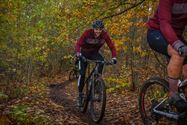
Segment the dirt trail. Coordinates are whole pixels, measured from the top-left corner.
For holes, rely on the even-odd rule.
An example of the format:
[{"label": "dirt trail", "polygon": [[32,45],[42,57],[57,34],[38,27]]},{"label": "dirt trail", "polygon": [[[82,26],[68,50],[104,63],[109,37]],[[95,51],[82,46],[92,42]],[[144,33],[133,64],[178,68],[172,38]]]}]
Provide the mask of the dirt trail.
[{"label": "dirt trail", "polygon": [[[137,92],[132,92],[125,90],[121,92],[107,93],[107,103],[106,108],[105,115],[103,119],[99,124],[102,125],[140,125],[144,124],[141,121],[140,116],[138,112],[137,99]],[[66,117],[64,121],[67,125],[80,125],[96,125],[96,124],[92,122],[89,118],[87,113],[83,114],[78,111],[78,107],[76,105],[76,99],[77,95],[75,82],[69,81],[64,81],[60,83],[53,83],[49,86],[50,96],[49,96],[52,101],[58,105],[60,105],[64,107],[62,113],[67,116]]]}]

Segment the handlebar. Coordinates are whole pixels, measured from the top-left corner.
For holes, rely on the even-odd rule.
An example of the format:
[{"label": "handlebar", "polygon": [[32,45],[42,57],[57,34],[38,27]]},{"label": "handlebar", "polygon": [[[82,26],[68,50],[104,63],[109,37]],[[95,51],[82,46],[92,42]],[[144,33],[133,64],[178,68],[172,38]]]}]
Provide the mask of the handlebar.
[{"label": "handlebar", "polygon": [[78,59],[81,60],[81,58],[84,62],[93,63],[100,63],[106,65],[112,65],[115,64],[111,61],[109,61],[103,60],[105,61],[97,60],[92,60],[88,59],[83,56],[80,56],[82,57]]},{"label": "handlebar", "polygon": [[85,61],[89,63],[99,63],[107,65],[113,65],[113,62],[112,61],[108,61],[104,60],[105,61],[98,60],[94,60],[86,59]]}]

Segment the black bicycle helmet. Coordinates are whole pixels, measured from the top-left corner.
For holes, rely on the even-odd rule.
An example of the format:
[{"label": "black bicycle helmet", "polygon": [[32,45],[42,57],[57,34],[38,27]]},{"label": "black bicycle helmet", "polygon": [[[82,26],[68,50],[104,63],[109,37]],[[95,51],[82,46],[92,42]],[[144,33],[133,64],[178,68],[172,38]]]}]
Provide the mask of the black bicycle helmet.
[{"label": "black bicycle helmet", "polygon": [[93,22],[92,27],[95,28],[102,28],[100,29],[104,28],[104,25],[102,20],[97,20]]}]

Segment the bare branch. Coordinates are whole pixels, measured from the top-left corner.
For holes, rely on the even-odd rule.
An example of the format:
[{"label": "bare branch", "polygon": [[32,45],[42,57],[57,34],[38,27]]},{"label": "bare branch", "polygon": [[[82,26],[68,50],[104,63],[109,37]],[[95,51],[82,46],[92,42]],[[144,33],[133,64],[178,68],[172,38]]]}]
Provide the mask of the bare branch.
[{"label": "bare branch", "polygon": [[[114,17],[115,16],[121,15],[122,14],[129,10],[134,8],[143,3],[145,0],[142,0],[142,1],[136,4],[132,4],[134,5],[130,7],[126,9],[125,9],[122,11],[121,12],[110,15],[103,18],[101,19],[103,20]],[[131,3],[126,3],[129,4]]]}]

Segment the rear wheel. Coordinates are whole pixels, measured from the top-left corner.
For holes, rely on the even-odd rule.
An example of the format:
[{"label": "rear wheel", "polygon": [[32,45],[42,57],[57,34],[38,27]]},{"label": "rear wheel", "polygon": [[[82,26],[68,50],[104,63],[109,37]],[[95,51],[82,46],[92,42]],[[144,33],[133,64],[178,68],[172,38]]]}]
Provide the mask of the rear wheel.
[{"label": "rear wheel", "polygon": [[75,78],[78,79],[79,75],[79,71],[77,70],[75,70]]},{"label": "rear wheel", "polygon": [[73,80],[74,78],[74,71],[72,69],[69,73],[69,81]]},{"label": "rear wheel", "polygon": [[73,69],[73,71],[72,69],[69,73],[69,81],[71,81],[77,79],[78,79],[79,73]]},{"label": "rear wheel", "polygon": [[95,122],[97,123],[101,121],[104,115],[106,104],[106,91],[105,84],[103,80],[104,79],[98,78],[94,81],[94,84],[92,84],[94,87],[91,94],[91,99],[89,107],[90,111],[91,119]]},{"label": "rear wheel", "polygon": [[[139,100],[139,109],[141,116],[142,119],[145,125],[149,125],[158,124],[158,121],[161,124],[166,124],[169,122],[166,122],[167,120],[161,116],[153,112],[153,108],[159,103],[163,100],[167,98],[168,98],[168,93],[169,89],[168,82],[163,79],[157,78],[152,78],[148,80],[143,84],[143,85],[140,91]],[[162,110],[165,110],[164,104],[162,108]]]}]

